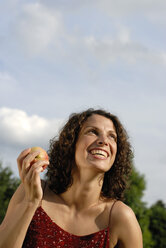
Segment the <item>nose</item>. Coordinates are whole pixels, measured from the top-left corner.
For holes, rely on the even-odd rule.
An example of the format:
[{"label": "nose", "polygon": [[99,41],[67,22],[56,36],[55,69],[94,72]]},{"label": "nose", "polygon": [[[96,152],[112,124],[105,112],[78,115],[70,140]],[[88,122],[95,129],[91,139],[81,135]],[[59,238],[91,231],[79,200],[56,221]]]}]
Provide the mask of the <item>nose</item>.
[{"label": "nose", "polygon": [[108,146],[108,141],[107,137],[106,137],[102,135],[103,136],[99,136],[97,140],[97,144],[100,145],[104,146],[104,145]]}]

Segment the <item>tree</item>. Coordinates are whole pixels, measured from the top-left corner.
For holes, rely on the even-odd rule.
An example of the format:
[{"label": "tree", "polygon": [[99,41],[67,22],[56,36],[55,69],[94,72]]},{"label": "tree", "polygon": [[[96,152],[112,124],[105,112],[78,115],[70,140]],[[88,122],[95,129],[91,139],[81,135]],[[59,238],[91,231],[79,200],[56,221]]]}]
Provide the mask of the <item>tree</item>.
[{"label": "tree", "polygon": [[1,223],[4,217],[10,200],[16,189],[20,183],[20,181],[18,178],[14,177],[12,170],[8,167],[3,168],[2,166],[2,162],[0,162],[0,223]]},{"label": "tree", "polygon": [[130,206],[133,210],[141,227],[143,235],[143,238],[144,248],[149,248],[153,247],[153,243],[154,244],[152,235],[149,229],[149,221],[148,210],[146,206],[146,203],[142,201],[142,198],[144,194],[144,190],[146,189],[146,184],[144,175],[142,175],[138,172],[134,166],[133,167],[132,173],[129,180],[129,186],[127,190],[126,189],[125,198],[126,198],[125,203]]},{"label": "tree", "polygon": [[166,248],[166,207],[164,203],[160,200],[155,203],[155,204],[150,207],[149,211],[149,215],[150,223],[149,228],[152,234],[154,242],[154,246],[152,247],[156,248],[160,247],[161,248]]}]

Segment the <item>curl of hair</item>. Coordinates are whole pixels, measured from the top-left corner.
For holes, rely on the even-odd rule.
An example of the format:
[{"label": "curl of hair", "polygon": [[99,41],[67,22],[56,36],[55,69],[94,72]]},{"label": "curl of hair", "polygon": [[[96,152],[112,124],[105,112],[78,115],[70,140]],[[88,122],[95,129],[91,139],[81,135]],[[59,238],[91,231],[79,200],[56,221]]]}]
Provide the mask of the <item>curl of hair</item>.
[{"label": "curl of hair", "polygon": [[128,136],[126,131],[117,117],[106,111],[101,109],[93,110],[95,109],[89,109],[85,111],[80,113],[75,113],[70,116],[68,121],[62,129],[60,133],[59,137],[54,137],[50,142],[50,147],[48,153],[50,159],[50,163],[46,170],[48,170],[46,175],[49,186],[50,189],[57,194],[60,194],[66,191],[72,185],[73,181],[72,174],[72,170],[75,163],[75,148],[79,133],[84,123],[88,118],[94,114],[100,115],[112,120],[116,130],[117,136],[117,152],[115,160],[110,170],[105,173],[104,176],[103,184],[101,193],[101,197],[105,198],[109,198],[123,200],[125,190],[127,185],[127,181],[131,172],[133,155],[130,144],[128,140]]}]

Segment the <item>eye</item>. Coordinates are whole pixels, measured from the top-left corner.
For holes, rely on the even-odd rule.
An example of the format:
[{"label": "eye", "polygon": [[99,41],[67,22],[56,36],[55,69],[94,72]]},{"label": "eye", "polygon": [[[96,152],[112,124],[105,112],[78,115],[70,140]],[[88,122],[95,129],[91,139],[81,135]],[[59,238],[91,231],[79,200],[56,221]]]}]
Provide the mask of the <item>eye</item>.
[{"label": "eye", "polygon": [[87,131],[87,133],[97,135],[98,133],[96,129],[91,129]]},{"label": "eye", "polygon": [[117,137],[114,133],[110,133],[109,135],[110,139],[113,139],[116,143],[117,141]]}]

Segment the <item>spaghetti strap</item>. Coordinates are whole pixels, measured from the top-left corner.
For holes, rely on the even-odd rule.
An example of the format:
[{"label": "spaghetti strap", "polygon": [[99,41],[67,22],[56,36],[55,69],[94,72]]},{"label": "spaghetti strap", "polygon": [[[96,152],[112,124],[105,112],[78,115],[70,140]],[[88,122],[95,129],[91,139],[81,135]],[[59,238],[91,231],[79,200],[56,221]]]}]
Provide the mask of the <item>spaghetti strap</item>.
[{"label": "spaghetti strap", "polygon": [[114,200],[114,201],[111,207],[109,217],[109,228],[111,225],[111,221],[112,215],[112,211],[115,204],[118,200]]}]

